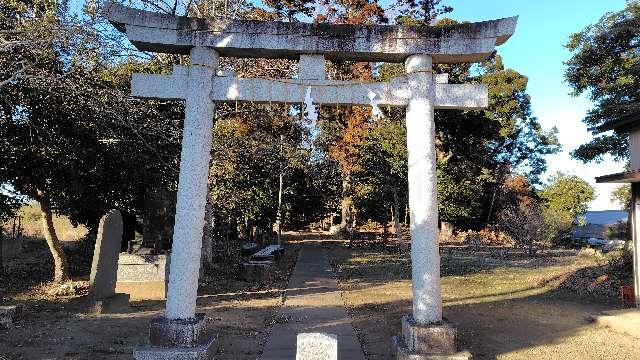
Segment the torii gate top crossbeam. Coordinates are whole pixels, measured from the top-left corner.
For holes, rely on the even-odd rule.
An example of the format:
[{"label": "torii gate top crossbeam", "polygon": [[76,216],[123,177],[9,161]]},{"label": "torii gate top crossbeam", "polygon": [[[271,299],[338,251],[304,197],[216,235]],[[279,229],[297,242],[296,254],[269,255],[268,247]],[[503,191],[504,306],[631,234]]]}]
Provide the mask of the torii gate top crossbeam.
[{"label": "torii gate top crossbeam", "polygon": [[313,54],[324,55],[326,59],[383,62],[402,62],[409,56],[415,54],[426,54],[431,56],[434,63],[457,63],[482,61],[492,54],[496,46],[505,43],[515,31],[517,17],[482,22],[433,27],[429,26],[367,25],[337,25],[284,22],[194,18],[161,14],[132,8],[109,2],[105,5],[104,13],[117,29],[126,33],[128,38],[139,50],[156,52],[188,54],[192,47],[209,47],[215,49],[221,56],[238,57],[282,58],[296,59],[302,54]]}]

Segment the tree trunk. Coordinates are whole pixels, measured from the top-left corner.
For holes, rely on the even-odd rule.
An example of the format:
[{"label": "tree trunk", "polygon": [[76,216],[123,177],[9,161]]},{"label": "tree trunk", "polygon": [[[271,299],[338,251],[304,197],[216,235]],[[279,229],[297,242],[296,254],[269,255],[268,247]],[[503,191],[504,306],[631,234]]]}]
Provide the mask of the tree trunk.
[{"label": "tree trunk", "polygon": [[201,254],[201,263],[207,267],[211,267],[213,264],[213,235],[212,216],[212,212],[211,195],[207,193],[205,208],[204,226],[203,233],[202,245]]},{"label": "tree trunk", "polygon": [[53,215],[49,198],[47,194],[41,191],[38,191],[40,205],[42,212],[42,216],[43,232],[54,261],[54,282],[63,282],[69,280],[69,274],[67,258],[63,250],[55,230],[53,220]]},{"label": "tree trunk", "polygon": [[343,179],[342,188],[343,186],[343,197],[341,203],[341,222],[339,226],[340,230],[350,232],[352,225],[352,215],[351,211],[352,203],[352,199],[349,195],[350,191],[351,183],[350,175],[348,173]]},{"label": "tree trunk", "polygon": [[383,243],[386,245],[388,241],[389,234],[388,227],[387,208],[385,205],[384,213],[385,215],[383,219]]},{"label": "tree trunk", "polygon": [[404,223],[405,225],[409,225],[409,221],[410,213],[409,209],[408,204],[405,203]]},{"label": "tree trunk", "polygon": [[0,275],[4,275],[3,258],[3,251],[4,235],[4,231],[2,227],[0,225]]},{"label": "tree trunk", "polygon": [[399,218],[400,214],[399,213],[399,202],[397,193],[397,189],[393,188],[393,198],[394,204],[392,208],[394,223],[395,230],[398,243],[399,249],[404,252],[408,249],[407,243],[403,240],[402,233]]},{"label": "tree trunk", "polygon": [[[281,247],[282,223],[282,204],[283,186],[283,182],[284,166],[280,163],[279,176],[279,183],[278,198],[276,226],[277,236],[277,245]],[[283,156],[283,147],[284,135],[280,135],[280,155]]]}]

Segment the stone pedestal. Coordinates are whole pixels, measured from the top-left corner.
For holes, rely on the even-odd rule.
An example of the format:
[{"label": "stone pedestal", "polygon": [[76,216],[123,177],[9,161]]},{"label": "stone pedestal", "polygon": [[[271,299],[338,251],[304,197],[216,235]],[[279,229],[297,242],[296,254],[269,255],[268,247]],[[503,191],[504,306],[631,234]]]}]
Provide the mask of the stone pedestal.
[{"label": "stone pedestal", "polygon": [[422,325],[415,322],[413,315],[407,315],[402,318],[402,334],[393,338],[393,346],[397,360],[466,360],[471,359],[471,354],[465,351],[458,352],[456,346],[456,339],[457,331],[453,326],[445,321],[435,324]]},{"label": "stone pedestal", "polygon": [[162,255],[141,255],[124,253],[120,253],[118,262],[117,279],[115,290],[116,292],[129,294],[132,300],[152,299],[159,300],[166,299],[166,292],[171,258],[170,254]]},{"label": "stone pedestal", "polygon": [[152,319],[149,332],[150,345],[140,346],[134,350],[134,359],[139,360],[165,360],[173,359],[188,360],[203,360],[212,358],[217,349],[217,337],[210,335],[207,330],[207,321],[203,314],[196,314],[195,318],[191,319],[169,319],[163,316]]}]

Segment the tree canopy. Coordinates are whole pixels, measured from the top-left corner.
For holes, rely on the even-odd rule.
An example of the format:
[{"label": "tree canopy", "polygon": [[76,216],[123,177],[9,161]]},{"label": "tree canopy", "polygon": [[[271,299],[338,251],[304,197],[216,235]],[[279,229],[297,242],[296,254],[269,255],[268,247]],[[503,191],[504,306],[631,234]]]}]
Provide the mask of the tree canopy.
[{"label": "tree canopy", "polygon": [[[573,54],[566,64],[565,79],[572,88],[574,96],[586,93],[595,105],[583,120],[586,125],[592,128],[615,120],[626,115],[640,113],[640,54],[638,50],[640,45],[640,1],[629,1],[623,10],[606,14],[599,21],[572,35],[566,46]],[[602,160],[605,154],[610,154],[617,160],[626,160],[628,156],[627,140],[624,135],[615,133],[599,135],[575,150],[572,155],[585,162]]]},{"label": "tree canopy", "polygon": [[[98,15],[100,7],[89,1],[82,10],[68,8],[65,4],[43,0],[33,2],[7,1],[0,8],[0,47],[0,184],[8,184],[20,194],[41,202],[45,220],[56,212],[96,230],[100,216],[115,207],[134,219],[144,213],[144,193],[149,190],[176,191],[184,106],[181,102],[132,99],[129,95],[132,72],[168,73],[174,63],[188,63],[187,57],[138,53]],[[307,119],[300,104],[218,103],[216,109],[209,182],[210,235],[236,246],[239,229],[247,235],[270,234],[279,220],[289,228],[307,226],[338,214],[345,228],[372,220],[385,224],[391,216],[398,223],[407,216],[407,158],[405,116],[404,109],[383,109],[384,118],[373,118],[369,106],[318,106],[318,121]],[[489,85],[489,107],[482,111],[439,111],[435,112],[440,220],[465,228],[479,228],[497,220],[510,177],[516,173],[526,174],[526,184],[537,184],[546,167],[545,156],[559,149],[554,130],[543,131],[538,120],[532,116],[526,76],[505,67],[499,54],[481,64],[437,65],[436,72],[449,74],[450,83],[481,83]],[[310,1],[250,3],[245,1],[229,4],[216,0],[193,1],[182,8],[175,1],[142,1],[138,3],[158,11],[206,17],[220,15],[245,19],[299,21],[301,17],[313,15],[313,21],[331,23],[372,24],[394,21],[410,25],[429,23],[443,25],[455,23],[441,16],[453,10],[437,1],[398,1],[401,18],[390,19],[378,0],[362,0],[353,2],[325,1],[314,7]],[[297,62],[289,60],[221,58],[220,67],[245,77],[288,78],[297,75]],[[383,81],[405,72],[402,65],[338,61],[326,63],[329,78],[342,80]],[[54,228],[50,243],[56,243]]]}]

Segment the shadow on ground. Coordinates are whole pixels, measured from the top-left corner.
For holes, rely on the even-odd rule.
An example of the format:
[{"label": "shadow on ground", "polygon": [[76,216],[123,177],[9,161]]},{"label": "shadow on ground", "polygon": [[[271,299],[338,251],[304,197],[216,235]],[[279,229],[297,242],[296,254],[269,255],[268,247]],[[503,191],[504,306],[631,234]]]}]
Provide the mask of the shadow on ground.
[{"label": "shadow on ground", "polygon": [[[489,252],[474,253],[465,248],[442,251],[442,288],[444,316],[455,324],[459,331],[459,348],[469,350],[476,359],[639,359],[640,346],[635,339],[600,328],[590,322],[587,315],[618,307],[610,302],[595,302],[592,297],[583,297],[576,293],[559,288],[576,270],[584,267],[584,259],[564,253],[527,259],[516,257],[491,257]],[[368,359],[389,359],[393,357],[390,338],[400,333],[400,317],[411,312],[410,262],[406,256],[343,248],[333,251],[335,269],[339,271],[343,296],[351,314],[360,341]]]},{"label": "shadow on ground", "polygon": [[[131,359],[134,347],[147,342],[150,318],[162,314],[166,302],[156,300],[134,301],[129,308],[113,314],[94,314],[89,311],[89,304],[85,296],[54,296],[46,293],[47,284],[46,280],[52,278],[52,266],[50,259],[39,257],[43,250],[38,246],[34,251],[24,253],[4,269],[8,270],[2,279],[13,278],[11,285],[0,281],[0,304],[22,304],[25,308],[23,319],[10,329],[0,329],[0,360],[26,359],[30,360],[47,359]],[[216,359],[255,359],[259,356],[274,319],[274,315],[282,302],[281,296],[298,253],[298,246],[290,245],[278,266],[277,275],[269,282],[251,283],[236,279],[223,279],[213,274],[202,279],[197,302],[198,309],[212,319],[212,332],[217,333],[220,338]],[[86,266],[79,273],[75,269],[72,275],[85,277]]]}]

